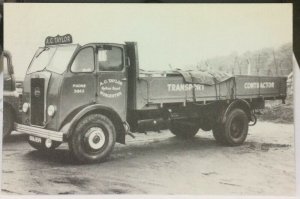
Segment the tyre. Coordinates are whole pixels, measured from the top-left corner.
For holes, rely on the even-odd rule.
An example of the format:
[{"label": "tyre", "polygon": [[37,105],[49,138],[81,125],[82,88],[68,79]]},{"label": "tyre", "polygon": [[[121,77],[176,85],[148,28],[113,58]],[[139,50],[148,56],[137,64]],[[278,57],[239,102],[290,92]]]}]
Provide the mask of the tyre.
[{"label": "tyre", "polygon": [[116,138],[116,131],[114,125],[111,120],[107,117],[101,114],[93,114],[87,116],[80,120],[70,137],[68,142],[71,153],[75,160],[81,163],[86,163],[101,162],[105,160],[109,155],[113,149],[115,144]]},{"label": "tyre", "polygon": [[47,148],[46,143],[46,139],[42,138],[41,139],[41,143],[39,143],[32,141],[28,138],[28,141],[29,145],[33,147],[34,149],[45,152],[49,152],[54,150],[61,145],[61,142],[54,141],[53,140],[51,145],[50,147],[48,146]]},{"label": "tyre", "polygon": [[247,116],[245,112],[243,110],[239,109],[233,109],[228,115],[224,125],[224,128],[221,134],[222,134],[221,138],[223,138],[225,144],[231,146],[237,146],[243,144],[247,136],[248,132],[248,125],[249,121]]},{"label": "tyre", "polygon": [[15,119],[13,118],[15,118],[12,110],[10,107],[4,106],[3,121],[3,135],[2,137],[4,138],[10,135],[10,134],[13,130],[13,127]]},{"label": "tyre", "polygon": [[194,137],[197,133],[199,129],[196,125],[186,124],[180,121],[172,121],[170,129],[171,133],[180,138],[187,139]]}]

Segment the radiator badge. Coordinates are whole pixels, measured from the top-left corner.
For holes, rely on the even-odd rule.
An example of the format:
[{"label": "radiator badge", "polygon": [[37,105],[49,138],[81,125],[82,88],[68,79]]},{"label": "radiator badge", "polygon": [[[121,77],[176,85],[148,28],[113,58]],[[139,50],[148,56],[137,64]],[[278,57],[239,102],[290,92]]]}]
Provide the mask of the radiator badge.
[{"label": "radiator badge", "polygon": [[39,86],[38,88],[37,86],[34,90],[34,96],[38,98],[39,96],[40,98],[41,92]]},{"label": "radiator badge", "polygon": [[121,88],[123,84],[123,82],[119,80],[115,79],[107,79],[100,82],[100,95],[107,98],[116,98],[122,95],[122,91]]}]

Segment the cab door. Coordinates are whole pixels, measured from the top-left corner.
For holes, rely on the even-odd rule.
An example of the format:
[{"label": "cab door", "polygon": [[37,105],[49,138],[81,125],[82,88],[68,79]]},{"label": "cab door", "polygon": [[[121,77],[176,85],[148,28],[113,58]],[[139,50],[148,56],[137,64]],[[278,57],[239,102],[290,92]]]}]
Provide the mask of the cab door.
[{"label": "cab door", "polygon": [[121,45],[110,45],[104,44],[106,45],[97,45],[97,55],[96,64],[98,68],[97,71],[98,86],[97,93],[97,103],[102,104],[111,108],[115,110],[121,117],[124,122],[126,117],[127,103],[127,74],[125,64],[125,59],[124,50]]},{"label": "cab door", "polygon": [[80,107],[86,106],[95,103],[96,99],[96,90],[97,84],[96,84],[95,49],[93,46],[88,46],[80,48],[75,55],[74,59],[71,62],[70,70],[65,73],[61,90],[61,100],[60,107],[61,111],[60,112],[62,120],[73,111]]}]

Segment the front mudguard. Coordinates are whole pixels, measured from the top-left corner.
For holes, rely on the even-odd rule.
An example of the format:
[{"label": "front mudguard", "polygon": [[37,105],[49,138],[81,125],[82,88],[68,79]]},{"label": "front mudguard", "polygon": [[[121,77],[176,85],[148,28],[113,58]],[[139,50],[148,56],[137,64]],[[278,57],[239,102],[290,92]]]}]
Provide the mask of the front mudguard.
[{"label": "front mudguard", "polygon": [[117,135],[116,141],[120,143],[125,144],[125,136],[126,132],[125,128],[124,123],[119,115],[113,108],[97,104],[93,104],[82,108],[78,111],[79,110],[75,111],[78,113],[73,113],[69,114],[72,115],[72,119],[67,122],[64,123],[60,129],[60,131],[64,133],[64,141],[68,141],[70,136],[72,136],[72,133],[80,120],[87,115],[95,113],[97,113],[105,115],[109,118],[111,119],[115,126]]}]

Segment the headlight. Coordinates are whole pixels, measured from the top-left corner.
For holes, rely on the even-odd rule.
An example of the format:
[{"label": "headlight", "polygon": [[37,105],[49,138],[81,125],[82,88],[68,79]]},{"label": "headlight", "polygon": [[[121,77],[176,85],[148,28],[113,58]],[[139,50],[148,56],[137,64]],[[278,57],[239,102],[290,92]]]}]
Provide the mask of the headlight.
[{"label": "headlight", "polygon": [[49,105],[47,111],[47,112],[50,117],[54,116],[54,115],[56,111],[56,107],[53,105]]},{"label": "headlight", "polygon": [[25,102],[22,107],[22,111],[25,113],[27,113],[29,109],[30,106],[29,103],[27,103]]}]

